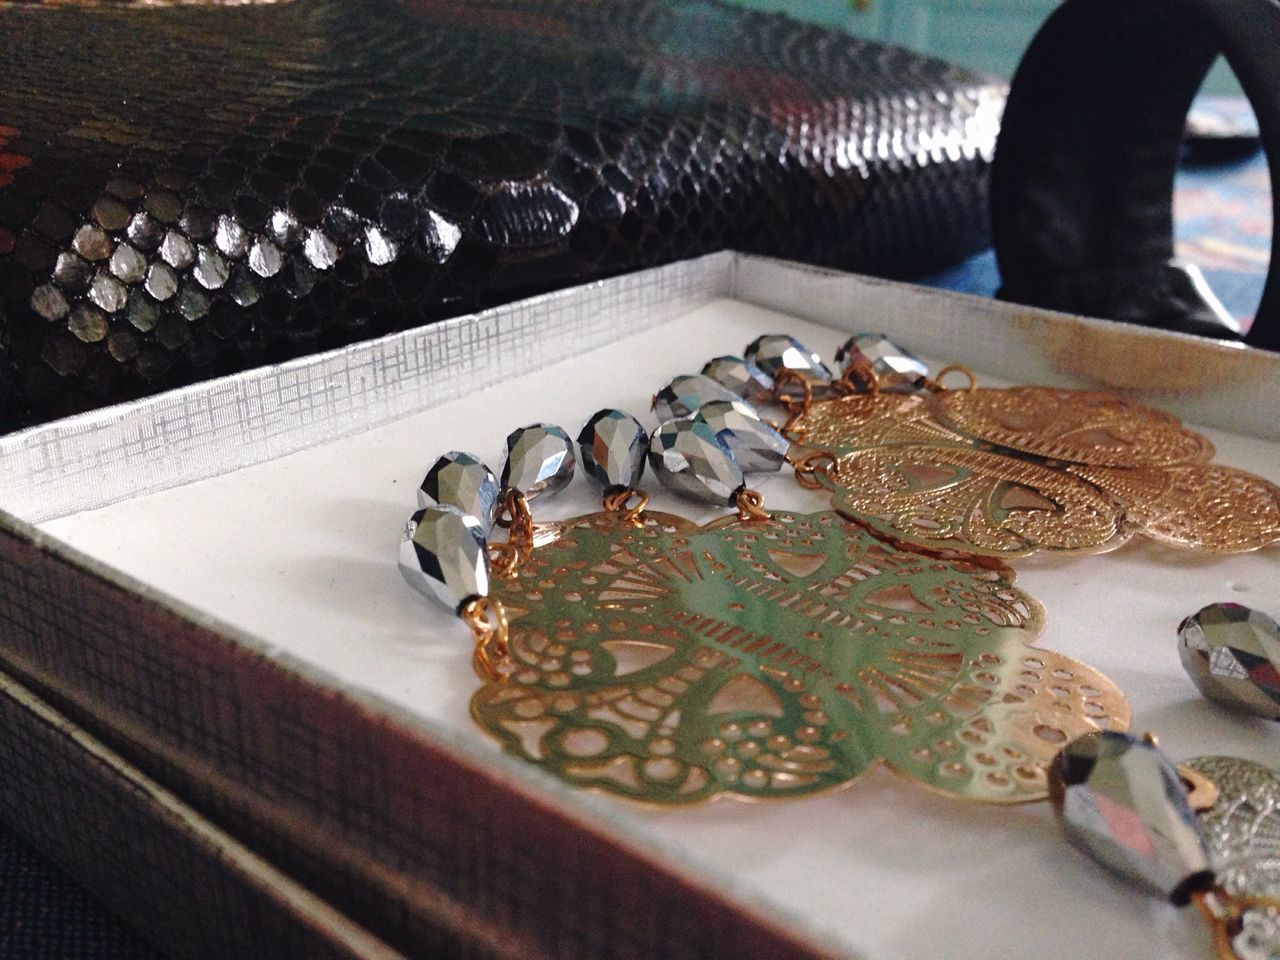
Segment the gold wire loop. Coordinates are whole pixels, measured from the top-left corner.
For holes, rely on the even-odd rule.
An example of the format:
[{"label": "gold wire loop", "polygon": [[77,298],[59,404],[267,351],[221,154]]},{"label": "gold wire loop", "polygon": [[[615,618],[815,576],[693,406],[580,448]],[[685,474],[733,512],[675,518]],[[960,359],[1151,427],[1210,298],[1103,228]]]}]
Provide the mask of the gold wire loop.
[{"label": "gold wire loop", "polygon": [[497,598],[482,596],[470,601],[461,608],[459,616],[472,632],[475,645],[473,656],[473,667],[481,678],[490,682],[500,682],[505,680],[510,666],[509,623],[504,605]]},{"label": "gold wire loop", "polygon": [[528,500],[519,490],[509,487],[503,489],[495,517],[495,524],[509,530],[508,539],[505,543],[489,543],[489,550],[491,570],[497,577],[508,578],[513,577],[524,558],[532,551],[534,544],[534,526]]},{"label": "gold wire loop", "polygon": [[606,492],[602,499],[602,506],[605,511],[621,513],[623,521],[634,524],[638,523],[649,502],[649,496],[643,491],[627,487]]},{"label": "gold wire loop", "polygon": [[1219,885],[1210,889],[1193,894],[1193,899],[1212,930],[1215,952],[1218,960],[1245,960],[1234,948],[1233,941],[1242,930],[1244,913],[1253,910],[1265,910],[1280,911],[1280,898],[1260,896],[1241,896],[1230,893]]},{"label": "gold wire loop", "polygon": [[[858,368],[851,364],[843,372],[840,378],[834,381],[834,385],[842,395],[861,393],[873,395],[878,395],[882,389],[880,375],[868,367]],[[854,377],[856,373],[858,380]]]},{"label": "gold wire loop", "polygon": [[520,550],[513,544],[509,542],[488,543],[490,566],[490,573],[498,578],[508,579],[515,576],[522,558]]},{"label": "gold wire loop", "polygon": [[925,380],[925,387],[932,392],[939,393],[951,389],[944,386],[943,381],[946,376],[951,373],[959,373],[968,378],[968,386],[962,389],[969,393],[975,392],[978,387],[977,378],[973,371],[964,365],[953,364],[943,367],[934,378]]},{"label": "gold wire loop", "polygon": [[831,382],[831,388],[833,393],[839,397],[846,397],[860,392],[859,386],[850,380],[841,377],[836,379]]},{"label": "gold wire loop", "polygon": [[1219,788],[1211,779],[1188,765],[1178,764],[1176,768],[1180,777],[1190,805],[1197,814],[1211,809],[1216,805],[1219,795]]},{"label": "gold wire loop", "polygon": [[817,475],[820,470],[824,472],[837,465],[837,459],[831,451],[816,449],[804,453],[792,461],[797,483],[803,488],[814,490],[819,489],[823,486],[817,479]]},{"label": "gold wire loop", "polygon": [[[774,396],[778,403],[787,409],[789,416],[783,428],[784,432],[790,430],[795,422],[808,414],[813,402],[813,391],[811,383],[796,371],[784,369],[775,376]],[[798,399],[785,393],[783,388],[789,384],[798,385],[802,396]]]},{"label": "gold wire loop", "polygon": [[531,549],[533,538],[533,522],[528,500],[524,494],[515,488],[507,487],[502,492],[495,520],[497,525],[510,530],[509,541],[519,549]]},{"label": "gold wire loop", "polygon": [[737,492],[735,499],[735,504],[738,510],[738,517],[742,520],[769,520],[772,516],[763,506],[764,500],[762,495],[758,492],[744,487]]}]

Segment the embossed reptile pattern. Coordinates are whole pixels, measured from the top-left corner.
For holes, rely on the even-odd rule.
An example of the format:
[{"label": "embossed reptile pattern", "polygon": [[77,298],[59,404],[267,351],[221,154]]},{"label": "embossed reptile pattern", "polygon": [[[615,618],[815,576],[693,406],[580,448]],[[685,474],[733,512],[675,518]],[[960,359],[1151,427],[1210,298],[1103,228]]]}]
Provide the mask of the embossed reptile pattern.
[{"label": "embossed reptile pattern", "polygon": [[236,7],[0,4],[0,351],[0,427],[16,427],[446,317],[564,285],[728,248],[887,275],[905,275],[977,249],[986,242],[986,177],[1005,91],[1000,83],[938,61],[714,2],[522,0],[408,3],[299,0],[293,3]]}]

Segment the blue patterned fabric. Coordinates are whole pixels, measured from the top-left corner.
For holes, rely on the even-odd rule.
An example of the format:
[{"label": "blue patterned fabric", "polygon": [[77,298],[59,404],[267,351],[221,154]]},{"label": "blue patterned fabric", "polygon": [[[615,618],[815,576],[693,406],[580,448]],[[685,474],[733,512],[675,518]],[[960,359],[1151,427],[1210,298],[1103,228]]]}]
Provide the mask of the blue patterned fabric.
[{"label": "blue patterned fabric", "polygon": [[[1269,179],[1265,156],[1260,150],[1248,158],[1231,163],[1208,166],[1184,166],[1179,172],[1175,187],[1175,249],[1178,257],[1199,267],[1226,308],[1247,331],[1259,304],[1269,261],[1272,229]],[[992,297],[1001,283],[994,253],[988,250],[952,267],[918,280],[924,285]]]}]

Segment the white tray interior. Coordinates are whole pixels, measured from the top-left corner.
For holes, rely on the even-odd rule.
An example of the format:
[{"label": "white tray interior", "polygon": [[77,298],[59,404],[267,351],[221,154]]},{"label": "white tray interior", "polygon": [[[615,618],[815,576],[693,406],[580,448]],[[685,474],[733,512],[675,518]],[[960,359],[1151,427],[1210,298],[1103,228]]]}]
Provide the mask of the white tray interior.
[{"label": "white tray interior", "polygon": [[[469,720],[468,701],[476,687],[467,632],[450,614],[408,589],[395,569],[396,543],[426,466],[446,449],[472,450],[496,468],[509,430],[542,419],[575,432],[588,414],[606,405],[628,409],[653,426],[649,397],[674,374],[694,372],[711,356],[738,352],[759,333],[789,332],[829,358],[847,331],[726,297],[689,308],[667,322],[453,399],[302,450],[46,521],[42,529],[147,584],[229,624],[420,721],[450,739],[498,756],[495,745]],[[1065,842],[1046,803],[1000,808],[947,800],[877,770],[848,789],[819,798],[758,804],[722,800],[693,810],[656,811],[539,782],[642,841],[658,845],[692,871],[711,877],[760,909],[777,911],[834,951],[887,960],[932,956],[1117,957],[1204,957],[1210,946],[1193,911],[1178,912],[1115,880]],[[1039,643],[1100,668],[1128,693],[1137,730],[1151,729],[1175,759],[1222,752],[1280,765],[1280,732],[1271,724],[1238,719],[1203,701],[1181,669],[1174,640],[1180,618],[1213,601],[1235,600],[1280,613],[1280,548],[1215,560],[1135,542],[1107,556],[1017,561],[1019,584],[1046,604],[1049,625]],[[1280,443],[1206,428],[1223,461],[1280,482]],[[535,501],[536,517],[564,517],[599,509],[595,490],[581,477],[560,497]],[[772,506],[822,510],[826,498],[798,488],[787,472],[755,484]],[[719,513],[672,498],[649,481],[654,507],[708,521]],[[880,327],[867,302],[847,323],[861,330]],[[539,776],[513,760],[505,765],[513,777]],[[908,331],[894,331],[906,347],[916,346]],[[215,462],[235,463],[224,451],[211,452]],[[1000,383],[977,363],[983,382]],[[936,368],[955,356],[929,356]],[[876,286],[878,300],[893,290]]]}]

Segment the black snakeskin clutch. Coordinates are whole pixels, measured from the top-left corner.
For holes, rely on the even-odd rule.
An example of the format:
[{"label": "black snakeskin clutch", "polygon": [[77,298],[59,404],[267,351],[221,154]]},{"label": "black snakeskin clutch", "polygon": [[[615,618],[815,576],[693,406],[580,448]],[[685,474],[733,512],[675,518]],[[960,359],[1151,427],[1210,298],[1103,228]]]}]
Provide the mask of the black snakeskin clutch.
[{"label": "black snakeskin clutch", "polygon": [[0,428],[11,429],[587,280],[727,248],[892,276],[906,276],[980,249],[987,241],[986,178],[1005,92],[1002,83],[941,62],[709,0],[416,0],[401,2],[298,1],[247,6],[0,4]]}]

